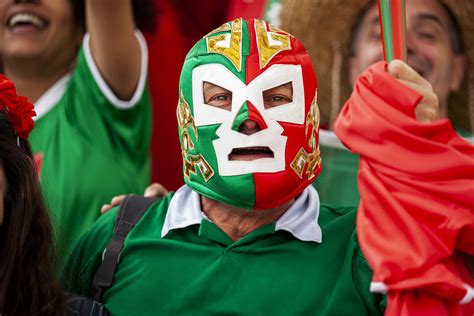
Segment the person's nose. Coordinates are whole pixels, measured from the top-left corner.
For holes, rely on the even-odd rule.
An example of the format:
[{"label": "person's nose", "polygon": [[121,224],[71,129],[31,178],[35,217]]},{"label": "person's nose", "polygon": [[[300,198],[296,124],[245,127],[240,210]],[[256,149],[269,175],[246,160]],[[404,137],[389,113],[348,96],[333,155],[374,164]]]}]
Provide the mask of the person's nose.
[{"label": "person's nose", "polygon": [[239,126],[238,131],[240,133],[247,135],[251,135],[256,133],[262,129],[257,122],[251,119],[247,119]]},{"label": "person's nose", "polygon": [[233,129],[238,132],[247,135],[251,135],[256,133],[262,130],[267,128],[265,121],[258,110],[253,106],[251,102],[247,102],[247,104],[242,107],[237,116],[235,120],[233,125]]}]

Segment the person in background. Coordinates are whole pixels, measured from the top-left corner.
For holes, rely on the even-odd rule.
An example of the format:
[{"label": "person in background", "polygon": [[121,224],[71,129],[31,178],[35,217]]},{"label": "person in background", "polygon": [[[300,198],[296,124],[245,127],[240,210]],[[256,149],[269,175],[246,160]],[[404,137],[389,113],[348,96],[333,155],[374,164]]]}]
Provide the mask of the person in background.
[{"label": "person in background", "polygon": [[123,192],[141,193],[149,183],[149,148],[151,125],[150,100],[146,88],[147,65],[147,51],[145,41],[135,25],[132,4],[136,9],[135,14],[142,14],[136,19],[146,26],[153,22],[154,14],[149,1],[114,0],[91,1],[51,0],[0,0],[0,16],[3,22],[0,26],[0,54],[4,72],[16,85],[19,93],[33,101],[37,113],[35,130],[31,134],[30,139],[47,204],[52,213],[57,241],[57,252],[60,263],[67,257],[69,248],[99,215],[100,206],[113,196]]},{"label": "person in background", "polygon": [[42,316],[63,315],[65,310],[61,288],[56,281],[54,271],[54,248],[53,231],[50,217],[44,204],[33,156],[27,137],[33,126],[33,105],[25,98],[17,95],[13,84],[4,76],[0,74],[0,314],[5,316],[22,315],[37,315]]},{"label": "person in background", "polygon": [[[358,76],[370,65],[383,59],[382,43],[376,1],[344,1],[336,2],[315,0],[302,3],[296,0],[283,0],[281,12],[281,26],[297,36],[307,47],[314,61],[318,61],[318,73],[324,80],[319,82],[319,94],[321,109],[321,150],[325,165],[323,170],[315,185],[323,201],[330,203],[357,205],[359,201],[359,193],[356,189],[359,157],[347,151],[334,134],[329,130],[341,107],[347,99]],[[474,127],[474,95],[472,91],[474,71],[474,20],[474,3],[470,1],[432,0],[406,0],[406,12],[408,63],[413,68],[431,84],[439,99],[441,117],[448,117],[460,135],[472,140],[472,131]],[[323,28],[326,32],[316,32]],[[339,190],[333,189],[336,184]]]}]

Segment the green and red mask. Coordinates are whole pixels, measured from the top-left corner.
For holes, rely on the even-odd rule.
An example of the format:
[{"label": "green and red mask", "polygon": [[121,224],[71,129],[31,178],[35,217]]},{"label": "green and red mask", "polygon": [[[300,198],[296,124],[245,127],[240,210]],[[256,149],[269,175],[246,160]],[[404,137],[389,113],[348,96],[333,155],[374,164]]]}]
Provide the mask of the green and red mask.
[{"label": "green and red mask", "polygon": [[[180,96],[177,112],[183,161],[184,180],[189,187],[203,195],[239,207],[257,210],[274,208],[294,198],[315,179],[322,169],[318,143],[319,123],[319,114],[316,91],[317,83],[310,57],[301,43],[291,35],[272,26],[264,21],[237,19],[221,26],[207,35],[196,44],[187,55],[180,78]],[[232,104],[229,110],[205,104],[203,86],[206,82],[222,87],[232,93]],[[292,97],[290,102],[276,107],[268,108],[264,107],[263,94],[267,90],[291,83]],[[247,161],[234,160],[229,156],[236,151],[243,152],[252,150],[270,153],[264,157]],[[239,131],[239,127],[248,119],[259,125],[259,131],[249,135]]]}]

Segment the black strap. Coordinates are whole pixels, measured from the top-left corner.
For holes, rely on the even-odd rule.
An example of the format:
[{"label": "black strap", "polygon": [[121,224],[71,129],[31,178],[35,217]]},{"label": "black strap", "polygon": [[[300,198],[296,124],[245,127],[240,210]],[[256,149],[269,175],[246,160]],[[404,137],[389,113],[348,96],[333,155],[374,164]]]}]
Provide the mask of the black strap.
[{"label": "black strap", "polygon": [[149,207],[157,198],[147,198],[142,196],[130,195],[125,198],[120,205],[115,224],[114,234],[103,253],[102,258],[102,262],[93,279],[91,289],[93,297],[95,300],[100,302],[103,292],[111,287],[116,267],[120,259],[120,254],[125,240],[128,234]]}]

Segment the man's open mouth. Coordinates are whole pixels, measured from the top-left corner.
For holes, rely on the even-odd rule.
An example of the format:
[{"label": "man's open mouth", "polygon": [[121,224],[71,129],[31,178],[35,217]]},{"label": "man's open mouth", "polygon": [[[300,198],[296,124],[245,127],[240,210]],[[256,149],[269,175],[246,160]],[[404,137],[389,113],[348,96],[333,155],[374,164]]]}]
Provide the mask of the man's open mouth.
[{"label": "man's open mouth", "polygon": [[229,153],[228,158],[231,162],[233,160],[250,161],[258,159],[267,158],[274,158],[274,153],[269,147],[265,146],[256,146],[252,147],[234,148],[230,154]]}]

